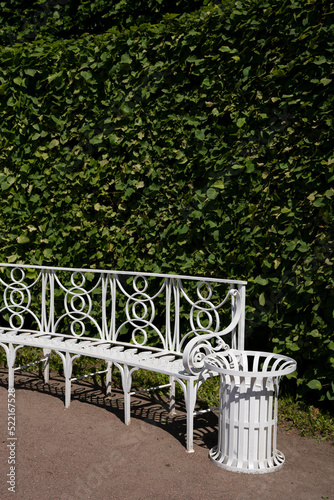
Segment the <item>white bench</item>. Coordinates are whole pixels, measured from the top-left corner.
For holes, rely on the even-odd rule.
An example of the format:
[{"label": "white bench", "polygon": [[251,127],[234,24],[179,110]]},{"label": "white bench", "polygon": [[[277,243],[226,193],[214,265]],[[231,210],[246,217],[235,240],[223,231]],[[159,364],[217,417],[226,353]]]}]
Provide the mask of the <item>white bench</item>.
[{"label": "white bench", "polygon": [[241,281],[159,274],[87,269],[76,269],[7,264],[0,264],[0,344],[6,352],[8,371],[8,388],[14,388],[14,372],[25,367],[15,367],[16,352],[24,346],[34,346],[43,350],[44,374],[45,382],[49,382],[49,361],[51,351],[55,351],[62,359],[65,379],[65,407],[70,405],[72,377],[73,361],[82,355],[106,361],[107,395],[111,390],[111,371],[113,363],[120,370],[124,395],[124,419],[126,424],[130,424],[130,408],[132,373],[140,368],[169,376],[170,397],[170,410],[175,406],[175,380],[180,384],[184,392],[187,417],[187,451],[193,451],[193,420],[198,388],[208,377],[216,375],[204,370],[204,356],[227,348],[244,349],[244,318],[246,281]]}]

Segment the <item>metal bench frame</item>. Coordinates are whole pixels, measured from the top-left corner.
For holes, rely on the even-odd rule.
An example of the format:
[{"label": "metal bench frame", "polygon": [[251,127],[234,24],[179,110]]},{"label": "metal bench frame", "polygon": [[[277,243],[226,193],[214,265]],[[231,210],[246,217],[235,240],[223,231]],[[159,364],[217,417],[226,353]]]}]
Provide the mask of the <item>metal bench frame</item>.
[{"label": "metal bench frame", "polygon": [[[26,367],[15,367],[17,350],[27,345],[43,349],[44,381],[49,383],[49,363],[51,351],[55,351],[62,359],[65,379],[65,406],[69,408],[71,397],[71,382],[78,379],[72,377],[73,362],[82,355],[106,361],[106,370],[95,373],[106,373],[107,394],[111,393],[111,372],[113,363],[120,370],[124,395],[124,419],[126,424],[130,424],[130,412],[132,373],[140,368],[170,376],[170,383],[155,388],[170,387],[170,410],[173,411],[175,402],[175,381],[179,383],[184,393],[187,416],[187,452],[193,452],[193,421],[198,388],[207,378],[216,374],[204,369],[204,356],[230,348],[243,350],[245,331],[245,295],[247,282],[243,281],[152,273],[147,273],[8,264],[0,264],[0,344],[6,352],[8,371],[8,389],[14,388],[14,372]],[[226,305],[230,322],[223,328],[221,320],[226,320]],[[225,295],[218,297],[216,287],[225,289]],[[230,346],[224,341],[226,334],[230,341]],[[124,342],[124,329],[128,332]]]}]

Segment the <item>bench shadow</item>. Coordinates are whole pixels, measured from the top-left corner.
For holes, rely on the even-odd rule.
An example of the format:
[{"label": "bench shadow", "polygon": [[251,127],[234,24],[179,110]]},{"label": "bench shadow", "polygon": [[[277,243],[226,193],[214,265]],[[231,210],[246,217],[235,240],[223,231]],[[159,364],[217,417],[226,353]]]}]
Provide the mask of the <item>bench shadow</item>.
[{"label": "bench shadow", "polygon": [[[162,428],[176,439],[184,446],[186,445],[185,437],[186,431],[186,414],[184,400],[177,400],[175,406],[176,413],[171,415],[168,410],[168,398],[159,392],[142,393],[131,397],[131,419],[137,419]],[[113,385],[111,396],[105,396],[105,385],[95,381],[84,379],[72,383],[72,401],[77,400],[84,403],[91,404],[109,411],[122,421],[124,420],[123,390]],[[29,390],[51,395],[59,399],[64,405],[65,395],[65,387],[64,378],[54,372],[50,376],[50,381],[47,385],[35,372],[20,372],[15,374],[15,388]],[[217,416],[212,412],[194,417],[194,445],[210,449],[217,444],[218,426]],[[7,371],[0,368],[0,387],[8,388]]]}]

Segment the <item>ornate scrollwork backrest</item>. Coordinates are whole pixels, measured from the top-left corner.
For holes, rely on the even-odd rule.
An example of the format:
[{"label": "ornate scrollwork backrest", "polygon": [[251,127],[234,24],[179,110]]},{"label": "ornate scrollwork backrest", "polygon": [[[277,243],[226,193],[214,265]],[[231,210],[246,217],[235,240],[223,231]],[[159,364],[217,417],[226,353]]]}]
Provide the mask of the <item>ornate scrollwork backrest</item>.
[{"label": "ornate scrollwork backrest", "polygon": [[[88,324],[92,325],[101,339],[106,340],[101,322],[101,316],[97,315],[99,322],[93,315],[93,292],[101,286],[103,279],[102,275],[97,275],[94,283],[89,285],[83,272],[77,270],[72,272],[69,281],[62,278],[61,273],[54,272],[50,273],[50,286],[51,296],[54,292],[54,284],[58,285],[59,289],[63,291],[64,295],[62,299],[64,312],[54,320],[51,330],[56,332],[61,329],[61,323],[67,320],[70,333],[75,337],[81,337],[85,335]],[[99,289],[99,297],[101,292]]]},{"label": "ornate scrollwork backrest", "polygon": [[[185,346],[188,341],[189,337],[201,335],[205,332],[208,333],[219,333],[221,326],[221,320],[220,315],[223,307],[231,295],[231,290],[228,291],[224,299],[215,305],[212,300],[213,293],[213,289],[210,283],[203,281],[198,282],[196,289],[198,300],[194,302],[186,291],[182,281],[178,279],[178,284],[184,298],[191,305],[189,321],[191,329],[187,333],[183,334],[180,345],[181,349]],[[207,291],[206,297],[203,293],[202,290],[205,287]]]},{"label": "ornate scrollwork backrest", "polygon": [[[197,353],[207,353],[212,351],[212,339],[216,338],[216,346],[219,350],[226,349],[225,334],[232,332],[233,346],[240,348],[241,342],[237,342],[235,333],[238,329],[238,340],[243,339],[243,329],[239,327],[242,310],[239,290],[231,288],[232,282],[225,280],[205,279],[195,277],[147,273],[133,273],[125,271],[111,271],[0,264],[6,271],[0,275],[0,312],[9,324],[0,326],[9,329],[31,329],[32,322],[37,331],[51,333],[69,334],[77,338],[88,336],[99,337],[103,340],[122,340],[121,335],[126,334],[124,340],[138,346],[153,345],[177,354],[185,353],[184,363],[187,370],[198,369],[203,356]],[[241,291],[246,282],[235,282]],[[224,307],[228,300],[231,305],[230,309]],[[223,327],[230,322],[227,328]]]},{"label": "ornate scrollwork backrest", "polygon": [[137,275],[133,277],[132,281],[126,288],[122,283],[119,275],[115,275],[116,285],[117,291],[121,292],[126,299],[125,310],[126,319],[120,323],[115,331],[114,338],[116,341],[124,327],[130,328],[131,341],[134,345],[141,346],[145,346],[148,340],[148,335],[150,331],[155,335],[163,347],[166,348],[166,337],[157,326],[155,323],[156,317],[156,303],[157,299],[163,297],[168,279],[164,279],[158,286],[157,290],[150,291],[150,284],[148,278],[144,275]]},{"label": "ornate scrollwork backrest", "polygon": [[0,314],[4,316],[8,316],[8,322],[11,329],[18,330],[24,329],[27,325],[27,319],[30,324],[35,322],[35,326],[39,331],[42,326],[42,320],[41,315],[37,315],[35,310],[32,309],[32,289],[35,294],[37,287],[40,294],[41,290],[40,282],[41,284],[42,271],[39,272],[36,277],[29,279],[25,270],[20,267],[18,267],[11,269],[9,281],[4,277],[0,277],[0,284],[4,287],[2,297],[4,305],[0,310]]}]

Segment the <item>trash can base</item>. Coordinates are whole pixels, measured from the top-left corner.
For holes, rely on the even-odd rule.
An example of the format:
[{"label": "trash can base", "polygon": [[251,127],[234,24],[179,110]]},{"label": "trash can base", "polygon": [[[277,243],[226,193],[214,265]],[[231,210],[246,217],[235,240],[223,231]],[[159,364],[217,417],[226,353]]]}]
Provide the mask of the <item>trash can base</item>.
[{"label": "trash can base", "polygon": [[245,461],[241,465],[237,459],[232,460],[227,456],[223,456],[219,451],[219,446],[215,446],[210,450],[209,455],[210,460],[214,463],[219,467],[230,471],[243,473],[256,474],[262,474],[267,473],[274,472],[280,469],[283,465],[285,461],[285,455],[277,449],[273,457],[269,460],[265,460],[261,462],[256,462],[251,465]]}]

